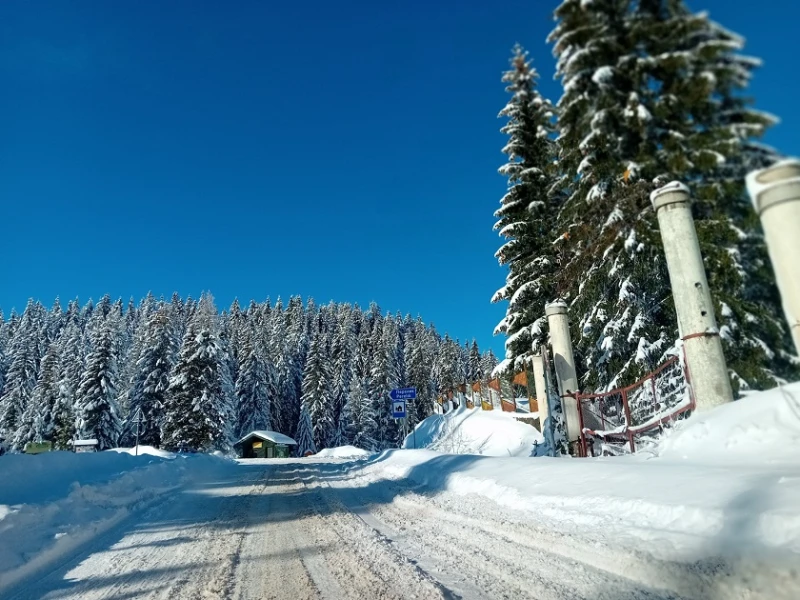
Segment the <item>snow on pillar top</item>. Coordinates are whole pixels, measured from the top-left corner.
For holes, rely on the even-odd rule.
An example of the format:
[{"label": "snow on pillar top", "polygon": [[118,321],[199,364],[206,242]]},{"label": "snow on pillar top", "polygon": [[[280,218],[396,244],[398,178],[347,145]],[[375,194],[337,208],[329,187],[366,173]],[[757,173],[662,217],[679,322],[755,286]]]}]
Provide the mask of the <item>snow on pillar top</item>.
[{"label": "snow on pillar top", "polygon": [[756,211],[760,215],[771,207],[784,202],[800,200],[800,160],[794,159],[788,159],[777,163],[770,167],[749,173],[746,178],[747,189],[752,200]]},{"label": "snow on pillar top", "polygon": [[567,314],[568,310],[567,304],[563,301],[556,301],[545,305],[545,311],[547,316],[565,314]]},{"label": "snow on pillar top", "polygon": [[674,181],[652,192],[650,198],[654,208],[657,212],[661,208],[671,204],[682,203],[686,203],[690,202],[690,190],[686,185],[678,181]]}]

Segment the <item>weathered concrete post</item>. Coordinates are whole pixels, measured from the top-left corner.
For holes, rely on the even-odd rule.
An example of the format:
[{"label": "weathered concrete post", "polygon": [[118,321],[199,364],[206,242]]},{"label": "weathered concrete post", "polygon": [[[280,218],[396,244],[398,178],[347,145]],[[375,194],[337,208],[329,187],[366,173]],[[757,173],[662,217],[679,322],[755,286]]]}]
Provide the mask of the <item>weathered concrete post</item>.
[{"label": "weathered concrete post", "polygon": [[542,429],[549,415],[549,408],[544,376],[544,367],[543,358],[540,352],[532,355],[532,366],[535,394],[538,406],[540,425]]},{"label": "weathered concrete post", "polygon": [[545,308],[548,319],[555,371],[566,424],[566,432],[571,454],[577,455],[580,438],[580,421],[578,413],[577,399],[567,394],[576,394],[579,390],[572,344],[569,330],[567,304],[559,301],[548,304]]},{"label": "weathered concrete post", "polygon": [[651,200],[656,211],[662,238],[678,320],[679,334],[684,342],[686,360],[698,410],[708,409],[732,401],[733,396],[706,276],[690,206],[690,196],[688,188],[679,182],[673,182],[651,193]]},{"label": "weathered concrete post", "polygon": [[784,312],[790,328],[796,351],[800,354],[800,160],[787,160],[768,168],[750,173],[747,178],[747,187],[763,226],[770,258],[775,272],[777,285],[781,295]]}]

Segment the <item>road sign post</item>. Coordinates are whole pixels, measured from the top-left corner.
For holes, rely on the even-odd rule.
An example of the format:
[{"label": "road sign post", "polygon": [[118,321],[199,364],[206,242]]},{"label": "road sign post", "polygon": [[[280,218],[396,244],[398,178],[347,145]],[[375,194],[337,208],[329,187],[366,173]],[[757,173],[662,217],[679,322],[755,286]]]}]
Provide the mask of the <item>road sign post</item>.
[{"label": "road sign post", "polygon": [[412,400],[416,398],[416,388],[412,387],[394,389],[389,393],[392,403],[392,414],[395,419],[403,419],[403,437],[405,441],[407,434],[407,409],[406,400]]}]

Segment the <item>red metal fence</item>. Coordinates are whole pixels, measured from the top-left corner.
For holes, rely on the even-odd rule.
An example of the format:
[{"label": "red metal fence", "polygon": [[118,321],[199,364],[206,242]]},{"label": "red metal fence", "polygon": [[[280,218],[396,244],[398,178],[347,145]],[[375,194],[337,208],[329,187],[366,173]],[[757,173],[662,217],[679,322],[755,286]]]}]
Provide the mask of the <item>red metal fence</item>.
[{"label": "red metal fence", "polygon": [[677,355],[639,381],[629,386],[598,394],[577,394],[581,424],[581,447],[584,456],[633,452],[652,442],[653,438],[667,423],[675,420],[685,413],[694,409],[695,404],[689,380]]}]

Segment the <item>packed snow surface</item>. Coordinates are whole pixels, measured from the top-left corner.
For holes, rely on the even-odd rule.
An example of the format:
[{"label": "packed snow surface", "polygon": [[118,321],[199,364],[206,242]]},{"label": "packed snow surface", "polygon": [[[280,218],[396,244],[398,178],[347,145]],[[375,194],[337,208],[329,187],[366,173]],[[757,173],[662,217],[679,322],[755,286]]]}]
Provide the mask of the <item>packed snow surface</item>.
[{"label": "packed snow surface", "polygon": [[229,461],[207,456],[165,458],[114,453],[72,455],[4,456],[0,462],[0,496],[0,596],[13,599],[186,598],[395,598],[680,599],[684,598],[798,600],[800,590],[800,384],[748,397],[681,423],[649,454],[593,459],[529,458],[520,448],[533,442],[515,427],[527,427],[508,415],[461,410],[427,419],[417,429],[417,440],[492,451],[497,456],[398,449],[345,461],[342,448],[324,453],[342,460],[316,458]]}]

